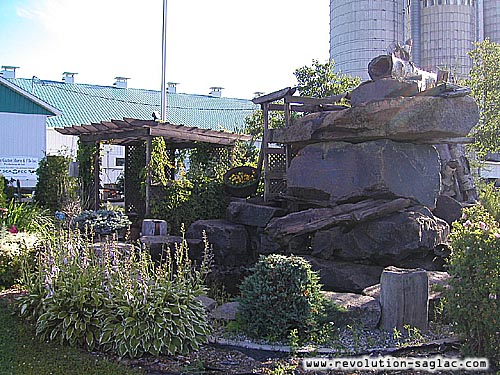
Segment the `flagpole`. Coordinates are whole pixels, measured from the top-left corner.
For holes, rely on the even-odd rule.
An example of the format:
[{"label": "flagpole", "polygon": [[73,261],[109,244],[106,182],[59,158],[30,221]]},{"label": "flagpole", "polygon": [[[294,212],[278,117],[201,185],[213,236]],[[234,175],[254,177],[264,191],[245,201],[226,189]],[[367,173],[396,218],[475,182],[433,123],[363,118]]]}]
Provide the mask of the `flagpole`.
[{"label": "flagpole", "polygon": [[167,22],[167,0],[163,0],[163,18],[162,41],[162,71],[161,94],[161,111],[160,115],[162,121],[166,121],[167,96],[166,69],[166,44]]}]

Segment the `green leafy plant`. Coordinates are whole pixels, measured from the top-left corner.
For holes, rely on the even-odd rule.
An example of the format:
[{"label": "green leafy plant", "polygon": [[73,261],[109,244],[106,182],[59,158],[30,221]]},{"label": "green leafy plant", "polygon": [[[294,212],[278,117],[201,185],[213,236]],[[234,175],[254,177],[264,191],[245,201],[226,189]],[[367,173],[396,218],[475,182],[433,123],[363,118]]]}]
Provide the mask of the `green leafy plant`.
[{"label": "green leafy plant", "polygon": [[246,333],[253,337],[267,337],[274,340],[287,340],[292,330],[296,329],[300,339],[304,338],[313,330],[318,327],[321,318],[324,312],[324,298],[320,292],[321,287],[318,281],[318,275],[312,271],[309,263],[302,258],[294,256],[270,255],[261,257],[253,269],[253,273],[244,280],[240,288],[242,294],[239,298],[241,319],[243,320]]},{"label": "green leafy plant", "polygon": [[76,198],[77,184],[76,178],[69,176],[69,168],[70,158],[62,155],[46,155],[40,162],[37,171],[38,182],[36,186],[34,199],[39,205],[46,208],[52,212],[60,210],[70,202]]},{"label": "green leafy plant", "polygon": [[498,311],[500,304],[500,229],[498,224],[483,206],[477,205],[464,210],[464,215],[462,219],[454,223],[450,238],[452,249],[450,260],[449,272],[452,277],[450,281],[450,288],[445,291],[446,305],[446,311],[455,326],[456,331],[462,335],[465,341],[463,348],[466,355],[486,356],[498,362],[500,358],[500,318]]},{"label": "green leafy plant", "polygon": [[62,231],[59,235],[47,242],[39,253],[33,266],[26,261],[23,266],[23,284],[29,292],[17,301],[19,314],[35,323],[36,333],[42,340],[55,341],[75,346],[83,346],[90,350],[98,349],[134,358],[147,354],[179,354],[198,349],[200,344],[206,342],[210,327],[204,307],[197,297],[205,292],[204,279],[209,270],[210,257],[207,244],[204,260],[196,269],[189,259],[186,241],[172,251],[167,251],[164,263],[157,265],[151,259],[147,251],[138,251],[131,246],[124,248],[111,241],[96,249],[76,232]]},{"label": "green leafy plant", "polygon": [[51,216],[47,210],[39,208],[38,206],[27,203],[17,203],[12,199],[5,208],[0,208],[0,228],[10,228],[14,226],[20,231],[25,231],[31,233],[48,233],[54,229],[54,223]]},{"label": "green leafy plant", "polygon": [[481,203],[484,207],[494,218],[498,223],[500,220],[500,188],[496,187],[493,183],[487,183],[481,182],[477,184],[479,189],[479,196]]},{"label": "green leafy plant", "polygon": [[183,179],[172,181],[162,188],[161,198],[152,202],[151,213],[152,217],[165,220],[167,221],[170,234],[176,235],[180,235],[182,225],[189,226],[192,222],[202,219],[214,219],[223,217],[229,200],[224,191],[223,182],[207,178],[199,178],[194,181]]},{"label": "green leafy plant", "polygon": [[3,207],[5,207],[7,203],[7,195],[5,191],[7,185],[6,180],[3,175],[0,174],[0,208]]},{"label": "green leafy plant", "polygon": [[128,228],[131,223],[127,216],[124,212],[117,210],[104,209],[96,211],[84,211],[79,215],[74,218],[73,223],[83,232],[92,232],[96,234],[105,235],[111,234],[123,229]]}]

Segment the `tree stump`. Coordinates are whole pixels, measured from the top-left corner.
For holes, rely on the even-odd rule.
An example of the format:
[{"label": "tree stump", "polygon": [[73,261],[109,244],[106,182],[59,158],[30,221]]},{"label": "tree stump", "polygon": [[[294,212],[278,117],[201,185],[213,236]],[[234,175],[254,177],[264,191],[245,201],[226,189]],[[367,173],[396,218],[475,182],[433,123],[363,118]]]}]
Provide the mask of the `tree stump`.
[{"label": "tree stump", "polygon": [[144,219],[142,225],[142,235],[145,236],[166,236],[167,234],[167,225],[166,221],[162,220],[152,219]]},{"label": "tree stump", "polygon": [[409,325],[415,327],[424,332],[428,330],[428,301],[429,289],[427,271],[420,269],[403,269],[391,266],[385,268],[381,276],[381,288],[380,301],[382,309],[381,326],[384,330],[392,331],[395,327],[399,330],[403,330],[405,325]]}]

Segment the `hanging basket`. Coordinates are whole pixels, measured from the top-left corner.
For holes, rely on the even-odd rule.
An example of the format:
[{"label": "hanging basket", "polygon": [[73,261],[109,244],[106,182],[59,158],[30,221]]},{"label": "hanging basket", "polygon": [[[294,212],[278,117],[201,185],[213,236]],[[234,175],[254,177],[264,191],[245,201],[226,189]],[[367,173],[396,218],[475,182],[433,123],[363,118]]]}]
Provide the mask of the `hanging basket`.
[{"label": "hanging basket", "polygon": [[228,170],[223,177],[224,187],[225,193],[234,197],[245,198],[256,193],[260,178],[260,172],[256,168],[248,166],[241,166]]}]

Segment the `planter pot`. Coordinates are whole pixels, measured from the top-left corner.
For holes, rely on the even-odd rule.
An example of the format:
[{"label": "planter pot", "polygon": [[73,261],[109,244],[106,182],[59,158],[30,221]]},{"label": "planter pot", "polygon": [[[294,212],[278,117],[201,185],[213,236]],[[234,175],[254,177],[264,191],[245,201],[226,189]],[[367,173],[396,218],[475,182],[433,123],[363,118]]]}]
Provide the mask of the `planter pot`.
[{"label": "planter pot", "polygon": [[[233,168],[226,172],[223,177],[224,187],[225,193],[234,197],[245,198],[256,193],[260,179],[260,175],[259,171],[255,168],[248,166],[242,166]],[[238,173],[251,174],[249,175],[255,174],[255,180],[245,184],[239,185],[235,185],[230,183],[230,177]]]}]

